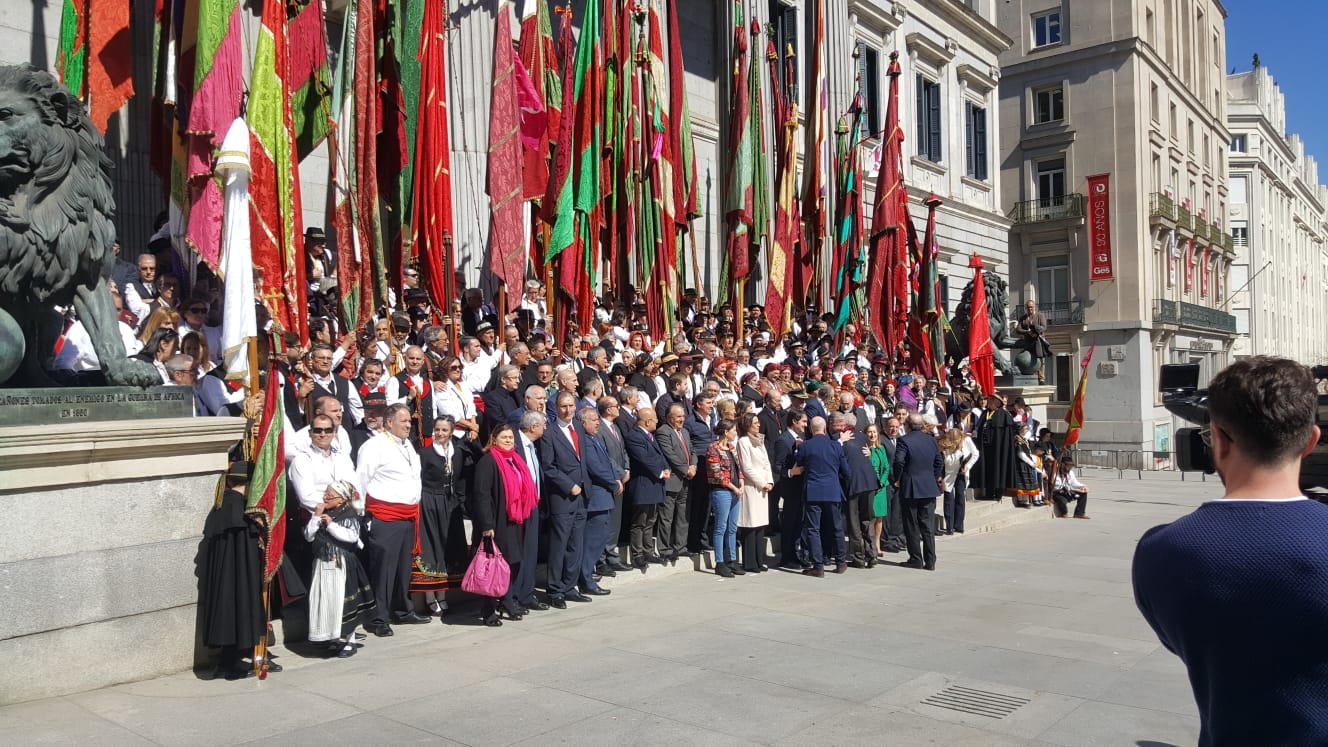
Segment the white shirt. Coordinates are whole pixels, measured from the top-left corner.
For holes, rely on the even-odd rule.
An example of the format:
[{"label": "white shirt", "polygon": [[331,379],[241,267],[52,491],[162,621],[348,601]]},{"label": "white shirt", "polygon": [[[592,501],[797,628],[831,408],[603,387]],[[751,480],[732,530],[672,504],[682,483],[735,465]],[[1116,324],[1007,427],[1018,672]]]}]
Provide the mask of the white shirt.
[{"label": "white shirt", "polygon": [[541,485],[540,476],[540,466],[535,445],[524,432],[518,432],[518,436],[521,447],[521,453],[522,457],[538,491]]},{"label": "white shirt", "polygon": [[[409,404],[409,391],[403,387],[399,379],[392,377],[386,383],[386,395],[388,405],[397,404]],[[422,374],[411,375],[407,373],[406,375],[411,384],[422,389],[431,385]]]},{"label": "white shirt", "polygon": [[482,353],[472,362],[463,361],[463,375],[462,382],[470,392],[480,392],[486,388],[497,360]]},{"label": "white shirt", "polygon": [[446,382],[441,389],[435,388],[433,398],[436,416],[443,415],[451,416],[455,420],[467,420],[475,418],[476,410],[473,396],[463,383]]},{"label": "white shirt", "polygon": [[322,500],[328,486],[335,481],[343,480],[353,485],[360,491],[360,481],[349,455],[349,451],[342,451],[334,441],[328,452],[312,447],[295,456],[288,469],[288,477],[291,485],[301,506],[312,513]]},{"label": "white shirt", "polygon": [[420,461],[412,445],[384,431],[372,437],[361,446],[358,456],[358,474],[365,497],[387,502],[408,505],[417,505],[420,500],[421,488]]},{"label": "white shirt", "polygon": [[[123,300],[124,307],[129,309],[137,318],[140,326],[144,324],[151,312],[151,306],[142,299],[134,283],[134,281],[126,284]],[[149,290],[154,290],[154,284],[144,283]],[[137,277],[133,281],[141,280]]]},{"label": "white shirt", "polygon": [[204,405],[212,415],[229,415],[225,408],[229,404],[234,404],[242,402],[247,394],[242,386],[232,391],[220,377],[205,375],[198,377],[196,388]]},{"label": "white shirt", "polygon": [[[64,334],[64,340],[60,352],[56,357],[54,366],[56,370],[67,370],[79,372],[100,370],[100,363],[89,334],[81,321],[75,321]],[[134,354],[127,351],[127,355]]]},{"label": "white shirt", "polygon": [[970,470],[979,457],[980,452],[970,437],[966,434],[959,449],[944,456],[944,489],[948,492],[954,489],[960,470],[966,471]]}]

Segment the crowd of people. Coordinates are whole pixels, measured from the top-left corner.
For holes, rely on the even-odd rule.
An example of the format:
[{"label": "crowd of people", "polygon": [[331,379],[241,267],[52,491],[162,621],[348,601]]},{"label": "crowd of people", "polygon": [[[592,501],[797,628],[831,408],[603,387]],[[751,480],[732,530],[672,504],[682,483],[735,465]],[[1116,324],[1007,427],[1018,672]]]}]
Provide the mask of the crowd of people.
[{"label": "crowd of people", "polygon": [[[443,613],[477,547],[500,553],[511,568],[507,593],[484,601],[478,619],[490,626],[611,594],[601,579],[712,553],[714,574],[725,579],[779,568],[813,577],[875,567],[889,554],[906,552],[903,568],[936,569],[935,536],[963,533],[967,496],[1031,506],[1052,500],[1058,514],[1085,518],[1086,488],[1023,401],[980,389],[963,361],[950,361],[943,377],[926,377],[865,341],[852,322],[839,331],[816,313],[798,314],[784,339],[774,339],[760,304],[737,311],[688,289],[679,301],[672,338],[656,340],[648,331],[641,297],[606,290],[592,328],[554,330],[544,285],[530,280],[514,312],[501,314],[478,288],[466,289],[449,314],[433,307],[408,267],[402,294],[362,329],[342,330],[335,316],[335,266],[318,233],[306,237],[312,283],[308,343],[258,312],[266,332],[262,356],[274,356],[282,403],[290,493],[283,598],[307,597],[308,638],[338,656],[354,656],[357,625],[378,636],[393,636],[393,625],[426,623]],[[225,377],[219,347],[219,286],[212,277],[194,277],[189,295],[177,301],[155,271],[165,258],[145,252],[117,294],[126,340],[143,343],[136,355],[158,367],[164,382],[193,387],[200,416],[241,416],[247,392]],[[95,374],[95,360],[68,375]],[[535,570],[545,567],[542,590]]]}]

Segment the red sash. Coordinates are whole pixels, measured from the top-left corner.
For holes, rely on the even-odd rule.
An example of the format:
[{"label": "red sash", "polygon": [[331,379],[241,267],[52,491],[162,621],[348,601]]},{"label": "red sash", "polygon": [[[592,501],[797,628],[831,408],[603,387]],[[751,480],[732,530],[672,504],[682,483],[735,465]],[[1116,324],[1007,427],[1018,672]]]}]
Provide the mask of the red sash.
[{"label": "red sash", "polygon": [[417,520],[419,513],[419,505],[388,502],[369,496],[366,501],[366,510],[369,515],[376,519],[383,521],[392,521]]}]

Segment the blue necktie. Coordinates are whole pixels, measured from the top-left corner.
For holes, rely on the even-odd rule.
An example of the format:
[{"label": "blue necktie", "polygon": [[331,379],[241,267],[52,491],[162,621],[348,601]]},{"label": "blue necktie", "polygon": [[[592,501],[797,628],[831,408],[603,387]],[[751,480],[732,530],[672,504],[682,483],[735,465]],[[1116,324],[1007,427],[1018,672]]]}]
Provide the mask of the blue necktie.
[{"label": "blue necktie", "polygon": [[527,445],[528,461],[533,474],[536,487],[538,492],[540,488],[540,472],[536,458],[533,443]]}]

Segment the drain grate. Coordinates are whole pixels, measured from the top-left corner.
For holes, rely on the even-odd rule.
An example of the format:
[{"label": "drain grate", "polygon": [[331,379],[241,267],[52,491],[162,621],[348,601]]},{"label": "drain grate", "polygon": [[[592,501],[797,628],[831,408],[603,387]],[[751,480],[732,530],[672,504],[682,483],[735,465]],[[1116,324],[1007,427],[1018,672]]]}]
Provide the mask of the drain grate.
[{"label": "drain grate", "polygon": [[1002,719],[1029,702],[1029,699],[1006,694],[982,690],[951,684],[939,692],[922,700],[923,704],[994,719]]}]

